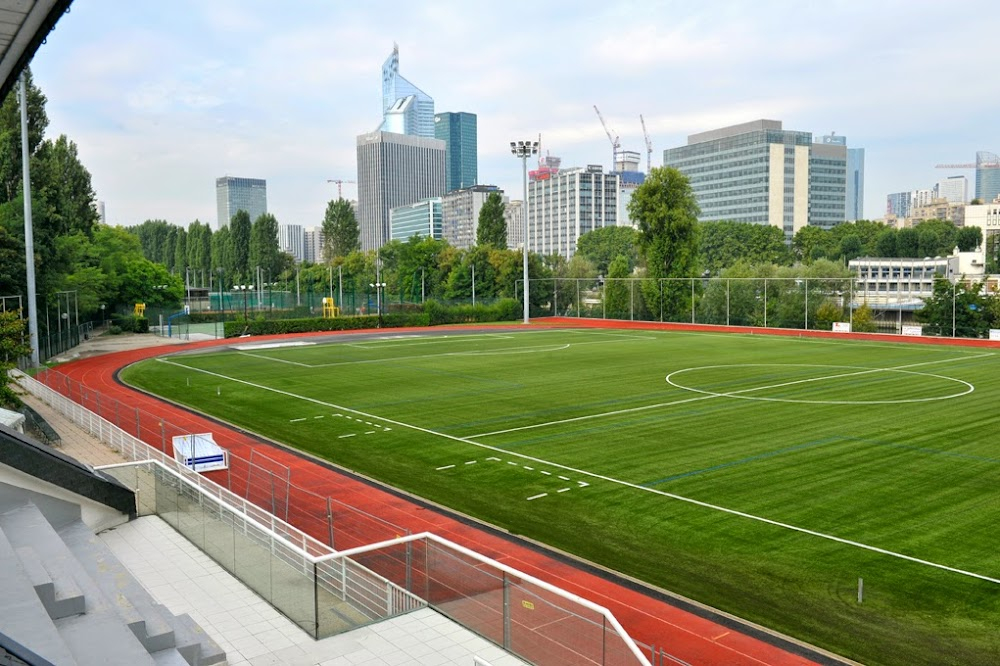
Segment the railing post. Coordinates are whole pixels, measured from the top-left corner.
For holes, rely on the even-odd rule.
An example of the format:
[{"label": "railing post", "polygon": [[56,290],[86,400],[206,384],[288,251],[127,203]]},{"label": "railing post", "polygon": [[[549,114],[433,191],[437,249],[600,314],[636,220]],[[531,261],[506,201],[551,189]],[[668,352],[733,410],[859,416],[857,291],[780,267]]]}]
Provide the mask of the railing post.
[{"label": "railing post", "polygon": [[139,409],[137,406],[135,409],[136,437],[141,441],[141,437],[140,416]]},{"label": "railing post", "polygon": [[412,560],[413,556],[412,549],[412,542],[407,542],[406,547],[406,579],[405,588],[408,592],[412,592]]},{"label": "railing post", "polygon": [[509,651],[511,646],[510,625],[510,610],[509,605],[510,597],[508,577],[505,571],[503,577],[503,648]]},{"label": "railing post", "polygon": [[318,590],[319,586],[318,563],[314,562],[313,564],[314,606],[314,633],[313,637],[316,641],[320,639],[319,632],[319,595]]},{"label": "railing post", "polygon": [[332,508],[332,499],[328,495],[327,500],[327,515],[330,547],[335,549],[334,544],[334,526]]}]

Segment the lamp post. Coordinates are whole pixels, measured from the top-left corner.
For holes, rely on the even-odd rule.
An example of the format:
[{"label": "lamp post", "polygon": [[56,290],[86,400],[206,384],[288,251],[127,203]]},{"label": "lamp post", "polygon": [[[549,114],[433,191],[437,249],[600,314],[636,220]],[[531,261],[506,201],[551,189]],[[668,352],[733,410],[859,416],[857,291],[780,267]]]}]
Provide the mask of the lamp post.
[{"label": "lamp post", "polygon": [[522,214],[523,232],[523,283],[524,287],[523,302],[523,310],[524,324],[529,324],[529,291],[528,268],[528,206],[527,183],[527,158],[537,153],[538,149],[538,141],[510,141],[511,152],[514,156],[522,159],[523,175],[524,208]]},{"label": "lamp post", "polygon": [[384,282],[375,282],[368,285],[376,290],[376,301],[378,321],[377,327],[382,328],[382,291],[388,285]]},{"label": "lamp post", "polygon": [[106,304],[102,303],[100,306],[101,313],[102,317],[102,327],[104,327],[106,323],[105,311],[106,309]]}]

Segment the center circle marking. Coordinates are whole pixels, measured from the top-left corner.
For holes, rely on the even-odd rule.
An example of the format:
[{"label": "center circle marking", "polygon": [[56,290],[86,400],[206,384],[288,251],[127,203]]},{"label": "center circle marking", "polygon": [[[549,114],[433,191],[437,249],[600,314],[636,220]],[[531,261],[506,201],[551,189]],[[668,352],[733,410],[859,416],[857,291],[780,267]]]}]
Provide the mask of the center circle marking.
[{"label": "center circle marking", "polygon": [[[665,379],[668,384],[676,388],[712,397],[725,397],[745,400],[824,405],[871,405],[927,402],[957,398],[972,393],[975,389],[974,385],[963,380],[936,374],[902,369],[812,364],[764,364],[731,364],[698,366],[677,370],[667,375]],[[819,382],[830,379],[881,373],[886,372],[933,378],[961,385],[962,390],[951,394],[918,398],[905,398],[881,400],[818,400],[787,398],[771,398],[752,395],[752,392],[792,385]],[[818,368],[849,371],[839,374],[782,382],[769,386],[758,386],[731,392],[716,392],[684,385],[673,379],[679,375],[700,370],[753,367],[764,368]]]}]

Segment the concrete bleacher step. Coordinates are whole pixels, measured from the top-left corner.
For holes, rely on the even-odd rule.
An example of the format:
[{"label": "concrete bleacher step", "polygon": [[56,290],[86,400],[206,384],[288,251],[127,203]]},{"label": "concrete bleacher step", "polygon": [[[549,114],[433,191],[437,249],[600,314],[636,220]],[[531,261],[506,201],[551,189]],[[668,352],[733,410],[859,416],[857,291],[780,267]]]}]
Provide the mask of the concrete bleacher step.
[{"label": "concrete bleacher step", "polygon": [[177,649],[187,660],[189,664],[201,666],[210,666],[227,663],[225,651],[186,613],[174,617],[174,627],[177,638]]},{"label": "concrete bleacher step", "polygon": [[[6,537],[17,562],[14,568],[33,597],[33,601],[42,617],[55,631],[55,636],[48,639],[54,644],[62,643],[69,656],[50,660],[54,663],[78,664],[82,666],[119,664],[138,665],[153,663],[152,658],[117,616],[93,580],[80,564],[37,506],[28,500],[21,504],[7,506],[0,514],[0,528]],[[57,568],[67,573],[78,585],[85,600],[86,612],[54,620],[49,617],[21,564],[18,548],[31,548],[38,558],[46,562],[47,571]],[[39,621],[29,631],[36,629],[48,632],[48,627]],[[25,633],[29,640],[35,640],[35,633]],[[35,649],[39,655],[45,652]]]},{"label": "concrete bleacher step", "polygon": [[166,609],[155,602],[149,593],[115,557],[103,542],[81,521],[76,521],[60,529],[59,535],[116,610],[121,618],[150,654],[176,647],[175,635]]},{"label": "concrete bleacher step", "polygon": [[21,566],[21,560],[1,527],[0,529],[0,588],[3,592],[0,596],[0,632],[16,640],[23,646],[52,663],[76,666],[77,662],[68,648]]},{"label": "concrete bleacher step", "polygon": [[22,567],[51,619],[56,620],[85,612],[85,597],[70,572],[63,567],[58,567],[55,562],[40,558],[32,546],[23,546],[16,549]]},{"label": "concrete bleacher step", "polygon": [[160,651],[152,655],[154,663],[158,666],[200,666],[200,662],[196,661],[191,661],[177,649],[173,648]]},{"label": "concrete bleacher step", "polygon": [[151,595],[116,558],[106,544],[81,522],[77,521],[59,530],[60,534],[70,549],[74,551],[86,567],[94,567],[104,574],[98,582],[106,595],[114,594],[118,606],[129,627],[150,653],[155,656],[164,651],[175,650],[186,658],[191,666],[219,664],[226,662],[225,651],[187,615],[175,616],[164,606],[156,601]]}]

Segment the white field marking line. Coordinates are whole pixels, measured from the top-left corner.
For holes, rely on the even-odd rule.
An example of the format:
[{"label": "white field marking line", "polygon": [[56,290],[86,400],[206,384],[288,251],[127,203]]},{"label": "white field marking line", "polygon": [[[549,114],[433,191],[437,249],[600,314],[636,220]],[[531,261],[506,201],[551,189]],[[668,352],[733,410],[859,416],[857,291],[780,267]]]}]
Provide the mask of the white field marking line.
[{"label": "white field marking line", "polygon": [[540,470],[540,473],[544,475],[551,476],[551,472]]},{"label": "white field marking line", "polygon": [[302,418],[291,419],[289,422],[292,423],[298,422],[305,421],[308,419],[304,417]]},{"label": "white field marking line", "polygon": [[657,495],[696,506],[758,522],[899,559],[1000,585],[1000,579],[953,567],[893,551],[752,514],[603,475],[482,443],[466,438],[455,436],[399,421],[379,417],[346,407],[243,380],[202,369],[184,365],[161,357],[157,361],[245,385],[265,391],[343,411],[378,419],[405,428],[491,451],[498,454],[512,456],[541,465],[547,466],[640,491]]},{"label": "white field marking line", "polygon": [[455,467],[457,466],[453,464],[451,465],[442,466],[437,468],[436,467],[436,471],[440,471],[450,469]]},{"label": "white field marking line", "polygon": [[472,461],[466,461],[464,464],[466,465],[470,465],[475,464],[479,461],[475,460],[470,460]]},{"label": "white field marking line", "polygon": [[377,432],[375,431],[367,431],[363,434],[369,435],[370,434],[374,434]]},{"label": "white field marking line", "polygon": [[526,497],[527,501],[531,501],[537,499],[547,496],[548,493],[542,493],[527,498]]},{"label": "white field marking line", "polygon": [[556,491],[558,493],[562,493],[567,492],[571,490],[571,488],[563,488]]},{"label": "white field marking line", "polygon": [[[424,338],[409,336],[398,338],[375,340],[352,343],[345,343],[349,346],[370,351],[378,349],[437,344],[460,341],[475,341],[483,338],[506,339],[514,339],[513,335],[487,334],[451,335],[429,336]],[[413,340],[420,340],[413,342],[398,342],[402,339]]]},{"label": "white field marking line", "polygon": [[969,360],[995,355],[992,353],[986,353],[966,357],[943,359],[886,368],[877,368],[848,373],[819,377],[745,389],[724,394],[716,394],[702,393],[695,397],[678,399],[673,401],[611,411],[505,429],[496,431],[467,435],[466,439],[473,440],[503,434],[587,420],[674,406],[704,400],[720,397],[737,397],[742,394],[787,386],[795,384],[845,377],[861,374],[890,371],[900,371],[910,368],[941,363]]},{"label": "white field marking line", "polygon": [[313,367],[311,365],[280,358],[256,354],[244,351],[237,351],[233,353],[263,360],[272,361],[303,367]]},{"label": "white field marking line", "polygon": [[350,434],[347,434],[341,435],[337,438],[347,438],[356,436],[355,432]]},{"label": "white field marking line", "polygon": [[313,416],[314,419],[320,419],[324,418],[324,415]]}]

